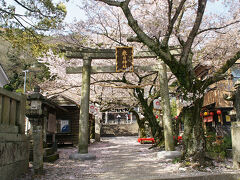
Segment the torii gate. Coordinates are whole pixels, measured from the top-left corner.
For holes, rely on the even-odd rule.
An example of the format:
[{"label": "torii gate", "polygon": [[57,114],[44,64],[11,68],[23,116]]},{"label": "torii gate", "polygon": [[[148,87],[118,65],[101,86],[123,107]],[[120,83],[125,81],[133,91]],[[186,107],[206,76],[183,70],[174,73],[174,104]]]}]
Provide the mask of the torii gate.
[{"label": "torii gate", "polygon": [[[116,73],[116,66],[98,66],[92,67],[90,62],[94,59],[116,59],[116,49],[83,49],[75,50],[67,49],[66,52],[66,57],[68,58],[83,59],[83,67],[67,67],[66,70],[67,74],[77,74],[82,73],[82,77],[81,100],[80,107],[79,128],[78,151],[79,154],[71,158],[74,159],[94,159],[93,155],[82,158],[81,154],[85,154],[88,153],[88,132],[89,110],[90,87],[90,77],[91,73]],[[154,53],[147,51],[142,51],[134,54],[134,59],[143,58],[158,58]],[[134,73],[140,70],[149,71],[158,71],[158,66],[145,66],[147,67],[139,66],[134,66]]]}]

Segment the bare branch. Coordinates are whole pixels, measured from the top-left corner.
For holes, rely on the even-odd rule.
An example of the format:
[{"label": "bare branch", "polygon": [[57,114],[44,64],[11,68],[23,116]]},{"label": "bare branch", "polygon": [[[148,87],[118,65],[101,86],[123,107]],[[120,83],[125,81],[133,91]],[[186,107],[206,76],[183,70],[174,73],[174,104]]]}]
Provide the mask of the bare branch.
[{"label": "bare branch", "polygon": [[153,85],[152,85],[149,90],[149,94],[150,96],[152,89],[157,85],[155,85],[158,75],[158,73],[157,73],[153,81]]},{"label": "bare branch", "polygon": [[0,11],[4,12],[5,13],[9,14],[13,16],[26,16],[24,15],[18,14],[7,11],[1,8],[0,7]]},{"label": "bare branch", "polygon": [[142,43],[140,39],[136,36],[130,36],[132,37],[128,37],[127,40],[129,42],[137,42]]},{"label": "bare branch", "polygon": [[25,9],[31,12],[40,14],[40,15],[44,17],[49,17],[47,18],[51,17],[53,16],[50,16],[43,14],[38,8],[36,12],[35,10],[29,8],[22,3],[17,0],[14,0],[15,2]]},{"label": "bare branch", "polygon": [[106,0],[95,0],[98,1],[103,2],[109,5],[119,7],[121,6],[121,3],[116,1]]},{"label": "bare branch", "polygon": [[[14,0],[15,2],[25,9],[31,12],[37,12],[35,11],[34,11],[23,4],[18,1],[19,0]],[[38,11],[38,13],[39,13],[39,12]]]},{"label": "bare branch", "polygon": [[143,88],[143,87],[151,85],[152,86],[159,86],[157,84],[149,83],[145,84],[137,85],[115,85],[111,84],[113,85],[99,84],[99,86],[106,87],[118,88],[123,89],[130,89]]}]

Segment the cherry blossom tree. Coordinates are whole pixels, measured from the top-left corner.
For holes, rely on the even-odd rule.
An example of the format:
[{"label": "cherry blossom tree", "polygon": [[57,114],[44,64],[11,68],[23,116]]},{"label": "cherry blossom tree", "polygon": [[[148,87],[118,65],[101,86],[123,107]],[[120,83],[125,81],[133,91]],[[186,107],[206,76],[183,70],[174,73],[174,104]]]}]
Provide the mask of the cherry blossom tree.
[{"label": "cherry blossom tree", "polygon": [[[135,35],[130,38],[136,41],[141,42],[158,56],[162,60],[166,63],[177,79],[181,90],[189,104],[193,108],[188,108],[187,117],[185,120],[185,133],[184,137],[185,152],[185,156],[204,162],[205,143],[201,121],[199,115],[203,100],[203,96],[208,86],[224,78],[226,71],[240,58],[239,43],[239,3],[236,1],[220,1],[224,4],[221,6],[226,9],[226,13],[222,14],[215,14],[206,8],[207,4],[212,5],[218,1],[212,1],[207,3],[207,0],[200,0],[196,1],[180,0],[157,1],[133,0],[116,1],[110,0],[100,0],[92,2],[94,6],[99,8],[103,13],[107,14],[109,6],[113,7],[113,12],[121,12],[120,18],[125,17],[128,24],[131,29],[128,34],[120,35],[124,40],[129,36]],[[217,64],[214,72],[207,78],[203,80],[198,79],[195,74],[194,67],[197,63],[213,62]],[[171,50],[171,47],[180,47],[181,51],[180,56],[176,57]]]}]

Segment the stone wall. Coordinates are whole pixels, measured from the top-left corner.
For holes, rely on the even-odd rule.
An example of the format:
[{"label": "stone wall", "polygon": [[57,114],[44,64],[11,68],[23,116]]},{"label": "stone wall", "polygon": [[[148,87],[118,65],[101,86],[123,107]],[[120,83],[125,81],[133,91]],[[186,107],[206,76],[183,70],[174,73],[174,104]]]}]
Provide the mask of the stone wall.
[{"label": "stone wall", "polygon": [[134,124],[103,124],[101,130],[101,136],[137,136],[138,134],[138,124],[136,123],[132,123]]},{"label": "stone wall", "polygon": [[17,94],[9,92],[1,88],[0,89],[0,180],[10,180],[14,179],[28,170],[28,140],[25,134],[25,116],[26,96]]},{"label": "stone wall", "polygon": [[26,136],[22,134],[18,134],[0,133],[0,179],[3,180],[11,180],[17,177],[21,174],[25,173],[28,169],[29,164],[28,163],[28,141]]}]

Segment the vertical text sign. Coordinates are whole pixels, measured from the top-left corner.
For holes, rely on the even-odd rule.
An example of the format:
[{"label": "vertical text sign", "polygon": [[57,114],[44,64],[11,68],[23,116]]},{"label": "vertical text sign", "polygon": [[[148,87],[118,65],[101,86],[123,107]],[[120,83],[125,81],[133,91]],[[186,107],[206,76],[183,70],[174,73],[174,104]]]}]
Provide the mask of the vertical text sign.
[{"label": "vertical text sign", "polygon": [[133,72],[133,47],[116,47],[116,72]]}]

